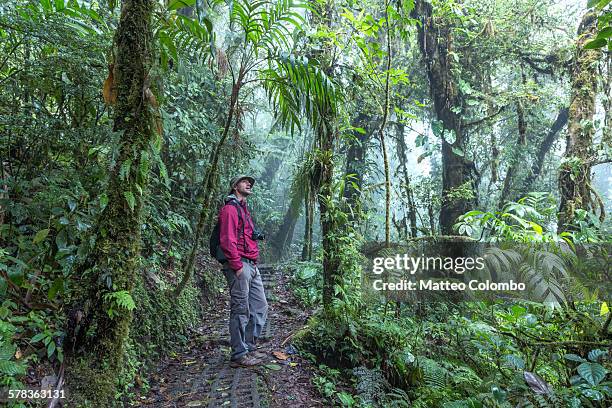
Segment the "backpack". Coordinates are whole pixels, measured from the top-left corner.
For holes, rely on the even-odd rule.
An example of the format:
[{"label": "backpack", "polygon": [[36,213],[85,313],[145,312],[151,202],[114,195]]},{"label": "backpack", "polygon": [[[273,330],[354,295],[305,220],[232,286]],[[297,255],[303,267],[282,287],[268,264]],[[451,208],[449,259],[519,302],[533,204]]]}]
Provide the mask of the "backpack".
[{"label": "backpack", "polygon": [[[210,255],[222,264],[227,261],[224,253],[220,246],[220,224],[218,218],[211,234],[209,242],[209,247]],[[232,199],[224,205],[231,205],[236,207],[238,215],[239,221],[242,225],[242,230],[241,232],[244,239],[244,221],[242,215],[242,209],[240,205],[236,200]]]}]

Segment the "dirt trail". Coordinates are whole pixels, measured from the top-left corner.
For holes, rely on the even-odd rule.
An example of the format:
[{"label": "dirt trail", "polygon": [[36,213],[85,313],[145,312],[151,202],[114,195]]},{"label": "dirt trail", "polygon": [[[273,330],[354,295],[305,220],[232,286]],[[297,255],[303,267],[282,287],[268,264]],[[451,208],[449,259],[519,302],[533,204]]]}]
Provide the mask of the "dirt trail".
[{"label": "dirt trail", "polygon": [[267,361],[254,368],[230,368],[229,363],[229,336],[228,332],[229,300],[226,290],[209,309],[203,324],[189,341],[189,347],[182,352],[162,362],[152,377],[150,394],[139,397],[139,407],[230,407],[234,408],[259,407],[321,407],[325,405],[311,383],[312,365],[294,353],[295,349],[287,338],[305,324],[309,313],[298,306],[287,286],[287,278],[272,265],[260,265],[260,269],[269,305],[268,319],[263,331],[261,349],[269,354]]}]

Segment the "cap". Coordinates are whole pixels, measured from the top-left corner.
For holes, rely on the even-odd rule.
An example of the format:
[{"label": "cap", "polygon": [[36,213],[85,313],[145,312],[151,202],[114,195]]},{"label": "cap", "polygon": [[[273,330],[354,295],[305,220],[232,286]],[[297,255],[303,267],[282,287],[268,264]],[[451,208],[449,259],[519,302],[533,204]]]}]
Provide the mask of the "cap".
[{"label": "cap", "polygon": [[234,186],[239,182],[244,179],[247,179],[250,183],[252,187],[255,183],[255,179],[253,177],[246,175],[240,175],[238,176],[233,178],[230,182],[230,194],[233,193]]}]

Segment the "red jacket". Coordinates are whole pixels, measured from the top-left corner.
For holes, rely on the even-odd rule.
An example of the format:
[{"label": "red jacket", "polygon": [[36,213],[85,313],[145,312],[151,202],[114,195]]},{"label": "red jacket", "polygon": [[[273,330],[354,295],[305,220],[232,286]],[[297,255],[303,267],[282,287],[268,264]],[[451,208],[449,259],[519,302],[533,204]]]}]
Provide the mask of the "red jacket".
[{"label": "red jacket", "polygon": [[[220,228],[220,246],[232,269],[236,271],[242,268],[242,263],[240,258],[248,258],[256,262],[259,254],[258,245],[256,241],[252,239],[253,231],[253,221],[244,201],[240,203],[242,210],[240,219],[238,215],[238,209],[233,205],[227,203],[231,200],[226,198],[226,204],[221,209],[218,217]],[[241,232],[244,231],[244,236]],[[243,230],[243,223],[245,224]]]}]

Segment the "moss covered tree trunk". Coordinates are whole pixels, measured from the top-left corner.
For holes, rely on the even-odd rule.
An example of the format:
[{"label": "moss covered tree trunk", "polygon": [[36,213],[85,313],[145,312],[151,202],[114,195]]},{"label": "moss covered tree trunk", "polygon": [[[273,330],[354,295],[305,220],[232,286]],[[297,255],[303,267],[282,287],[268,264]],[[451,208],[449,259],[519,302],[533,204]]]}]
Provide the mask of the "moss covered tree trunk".
[{"label": "moss covered tree trunk", "polygon": [[386,143],[385,132],[389,111],[390,99],[390,72],[392,56],[391,43],[391,35],[389,22],[389,18],[387,11],[389,6],[388,2],[385,2],[385,15],[386,37],[386,65],[384,91],[384,99],[382,109],[382,122],[379,131],[379,137],[383,158],[385,181],[385,243],[388,248],[391,242],[390,234],[391,214],[391,185],[390,166]]},{"label": "moss covered tree trunk", "polygon": [[571,98],[569,110],[568,129],[566,144],[566,149],[559,173],[559,187],[561,199],[559,210],[558,227],[559,232],[570,230],[578,209],[589,210],[595,210],[595,203],[592,197],[591,174],[592,161],[594,157],[593,146],[594,127],[593,122],[597,90],[597,66],[602,54],[599,49],[591,50],[584,49],[584,44],[596,35],[597,27],[597,17],[595,12],[586,12],[579,26],[577,45],[571,77]]},{"label": "moss covered tree trunk", "polygon": [[[322,239],[323,261],[323,289],[322,298],[325,309],[329,308],[332,304],[335,285],[340,282],[339,253],[336,243],[335,235],[338,231],[337,216],[333,198],[334,146],[338,136],[338,121],[335,110],[330,106],[321,106],[319,123],[314,124],[316,135],[314,146],[314,169],[312,175],[312,183],[314,196],[318,198]],[[314,9],[312,21],[315,25],[321,25],[330,31],[334,18],[334,5],[332,1],[311,1],[310,4]],[[329,78],[333,76],[333,45],[325,44],[322,50],[318,52],[318,59],[322,62],[321,67]]]},{"label": "moss covered tree trunk", "polygon": [[[371,117],[363,113],[359,113],[353,125],[364,130],[363,132],[354,131],[353,136],[348,142],[348,147],[346,155],[345,175],[346,183],[343,194],[346,200],[347,206],[354,210],[349,212],[350,221],[354,220],[354,211],[358,209],[360,204],[361,190],[367,166],[365,162],[367,154],[368,145],[372,134]],[[347,179],[348,175],[353,176]]]},{"label": "moss covered tree trunk", "polygon": [[313,234],[313,225],[315,206],[315,202],[314,198],[310,192],[305,195],[304,200],[305,215],[304,238],[302,250],[302,254],[301,261],[308,261],[312,260],[313,242],[312,244]]},{"label": "moss covered tree trunk", "polygon": [[322,144],[318,153],[316,174],[317,172],[319,183],[319,204],[323,257],[323,294],[322,298],[324,307],[327,308],[331,306],[334,295],[334,291],[335,285],[339,283],[340,273],[339,267],[338,250],[334,238],[334,234],[338,232],[336,222],[332,201],[333,191],[333,146],[332,141],[335,135],[325,132],[321,137]]},{"label": "moss covered tree trunk", "polygon": [[77,327],[74,331],[74,341],[68,373],[68,395],[73,401],[72,406],[84,406],[105,407],[114,405],[116,383],[123,369],[123,353],[132,317],[130,302],[138,266],[141,236],[142,209],[147,189],[149,168],[149,143],[153,135],[151,106],[152,93],[149,88],[152,59],[152,39],[151,18],[153,7],[153,0],[123,0],[120,19],[115,38],[116,53],[115,74],[118,95],[115,113],[114,130],[119,133],[119,156],[111,174],[107,191],[108,204],[101,215],[97,230],[95,247],[87,262],[92,267],[84,273],[90,278],[87,297],[72,320]]},{"label": "moss covered tree trunk", "polygon": [[[421,0],[416,0],[412,14],[413,18],[419,19],[421,23],[418,30],[418,36],[419,46],[425,63],[429,84],[430,93],[432,97],[436,116],[444,128],[442,140],[442,203],[439,218],[440,229],[442,234],[448,235],[452,234],[452,228],[456,218],[474,207],[476,203],[473,181],[474,164],[465,158],[464,151],[466,143],[461,115],[457,113],[462,107],[461,98],[452,72],[454,63],[451,53],[453,52],[452,26],[441,17],[434,16],[431,3]],[[452,138],[451,133],[454,133],[454,141]]]}]

